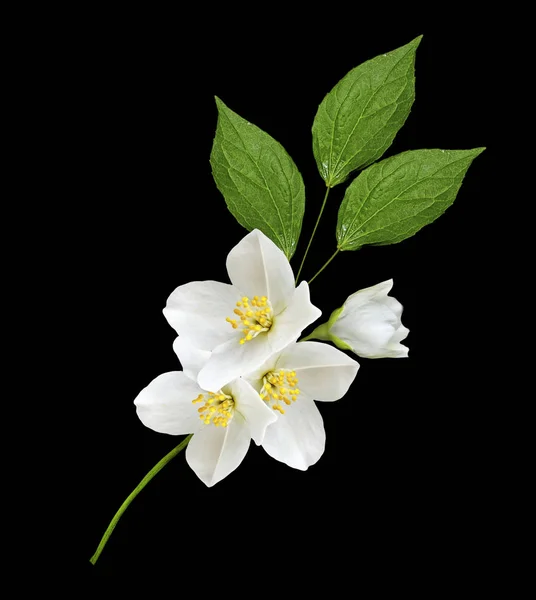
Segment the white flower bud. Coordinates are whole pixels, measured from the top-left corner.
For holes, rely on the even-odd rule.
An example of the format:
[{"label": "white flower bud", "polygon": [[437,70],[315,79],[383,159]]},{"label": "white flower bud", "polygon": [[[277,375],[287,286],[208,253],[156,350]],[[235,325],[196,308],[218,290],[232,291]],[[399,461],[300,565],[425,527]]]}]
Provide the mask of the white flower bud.
[{"label": "white flower bud", "polygon": [[401,318],[403,307],[395,298],[388,296],[393,284],[392,279],[359,291],[348,297],[343,306],[332,313],[328,322],[318,327],[307,339],[318,339],[329,340],[342,349],[350,350],[362,357],[371,358],[399,358],[408,356],[409,349],[400,343],[409,333],[409,329],[402,325]]}]

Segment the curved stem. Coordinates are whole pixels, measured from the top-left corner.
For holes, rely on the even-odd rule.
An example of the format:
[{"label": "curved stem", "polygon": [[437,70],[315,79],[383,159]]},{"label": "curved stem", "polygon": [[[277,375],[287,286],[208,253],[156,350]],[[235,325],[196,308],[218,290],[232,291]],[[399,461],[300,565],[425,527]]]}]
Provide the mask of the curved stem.
[{"label": "curved stem", "polygon": [[139,493],[154,476],[173,458],[187,446],[193,434],[190,434],[177,446],[157,463],[147,474],[129,496],[125,500],[109,524],[94,554],[89,561],[94,565],[98,559],[103,550],[115,527],[123,514],[130,504]]},{"label": "curved stem", "polygon": [[314,237],[319,223],[325,207],[327,199],[330,189],[331,188],[327,187],[326,193],[315,225],[307,247],[297,274],[295,281],[295,286],[297,283],[300,275],[311,244]]},{"label": "curved stem", "polygon": [[340,250],[338,248],[335,252],[319,270],[309,281],[309,286],[317,276],[327,267],[329,263],[333,260]]}]

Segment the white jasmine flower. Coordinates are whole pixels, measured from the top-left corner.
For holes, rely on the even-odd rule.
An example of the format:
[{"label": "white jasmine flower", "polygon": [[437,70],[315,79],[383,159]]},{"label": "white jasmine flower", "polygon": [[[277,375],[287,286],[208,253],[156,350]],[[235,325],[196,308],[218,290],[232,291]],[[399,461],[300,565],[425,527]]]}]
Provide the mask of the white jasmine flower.
[{"label": "white jasmine flower", "polygon": [[334,401],[340,399],[347,391],[355,377],[360,365],[357,362],[330,345],[316,342],[301,342],[291,344],[282,351],[272,356],[257,370],[247,377],[253,387],[258,390],[261,398],[274,411],[278,413],[277,421],[269,426],[265,434],[262,446],[270,456],[296,469],[305,470],[319,459],[324,452],[325,442],[325,432],[322,417],[313,400]]},{"label": "white jasmine flower", "polygon": [[409,349],[400,343],[409,333],[409,329],[402,325],[401,318],[403,307],[395,298],[387,296],[393,285],[393,280],[392,279],[359,291],[348,297],[343,306],[332,313],[328,322],[317,327],[306,339],[318,339],[329,340],[336,344],[339,348],[351,350],[361,357],[372,358],[399,358],[408,356]]},{"label": "white jasmine flower", "polygon": [[244,379],[238,378],[219,389],[208,391],[201,388],[196,381],[199,369],[210,359],[210,352],[193,348],[180,336],[174,343],[174,349],[185,370],[165,373],[153,380],[135,399],[138,416],[144,425],[158,432],[174,435],[194,433],[186,449],[186,460],[198,477],[209,487],[220,481],[239,466],[248,450],[252,438],[258,446],[262,443],[267,426],[276,420],[275,414],[260,397],[257,391]]},{"label": "white jasmine flower", "polygon": [[178,287],[168,299],[164,314],[169,323],[186,342],[197,348],[212,352],[211,357],[198,374],[198,383],[204,389],[218,390],[228,382],[259,367],[267,358],[298,338],[303,329],[320,317],[321,311],[311,304],[307,282],[303,282],[295,289],[293,273],[289,263],[283,252],[259,230],[252,230],[228,254],[226,265],[231,285],[214,281],[192,282]]}]

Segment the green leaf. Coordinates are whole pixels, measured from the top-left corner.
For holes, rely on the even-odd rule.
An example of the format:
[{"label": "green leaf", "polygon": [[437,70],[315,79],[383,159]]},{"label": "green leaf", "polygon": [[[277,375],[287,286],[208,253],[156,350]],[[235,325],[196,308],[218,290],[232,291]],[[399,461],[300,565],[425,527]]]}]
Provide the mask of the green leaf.
[{"label": "green leaf", "polygon": [[284,252],[288,259],[294,254],[300,234],[305,206],[305,190],[301,175],[292,159],[281,145],[270,136],[229,109],[220,99],[216,98],[218,110],[218,123],[210,160],[216,185],[224,197],[228,208],[240,224],[248,230],[259,229],[266,235]]},{"label": "green leaf", "polygon": [[329,188],[344,181],[353,170],[370,165],[383,155],[408,117],[415,95],[414,87],[415,83],[414,71],[415,53],[422,37],[421,35],[408,44],[389,53],[379,56],[360,65],[349,72],[327,95],[320,105],[313,124],[313,149],[319,172]]},{"label": "green leaf", "polygon": [[413,235],[424,226],[438,218],[454,201],[463,179],[471,163],[485,148],[477,148],[470,150],[441,150],[437,149],[409,151],[384,160],[366,169],[348,186],[339,211],[336,234],[339,250],[355,250],[365,245],[384,245],[397,243]]}]

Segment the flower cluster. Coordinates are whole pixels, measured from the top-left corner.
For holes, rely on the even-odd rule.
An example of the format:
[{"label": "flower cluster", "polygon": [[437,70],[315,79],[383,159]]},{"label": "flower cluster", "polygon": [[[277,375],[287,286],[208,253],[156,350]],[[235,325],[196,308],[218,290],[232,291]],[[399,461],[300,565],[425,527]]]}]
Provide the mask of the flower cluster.
[{"label": "flower cluster", "polygon": [[[226,265],[231,284],[208,281],[188,283],[177,288],[168,299],[163,315],[179,335],[172,346],[184,370],[165,373],[153,380],[135,399],[138,415],[144,425],[156,431],[173,435],[194,434],[186,450],[187,463],[207,486],[212,486],[237,468],[247,453],[251,439],[272,457],[294,468],[304,470],[318,461],[324,450],[325,432],[321,415],[314,401],[334,401],[344,397],[357,373],[360,364],[340,350],[321,342],[298,340],[303,330],[319,318],[322,312],[311,303],[307,281],[295,288],[293,271],[283,252],[259,230],[252,230],[229,252]],[[328,340],[341,348],[369,358],[407,356],[407,348],[399,344],[409,332],[400,322],[402,305],[388,295],[393,281],[388,281],[354,294],[306,339]]]}]

